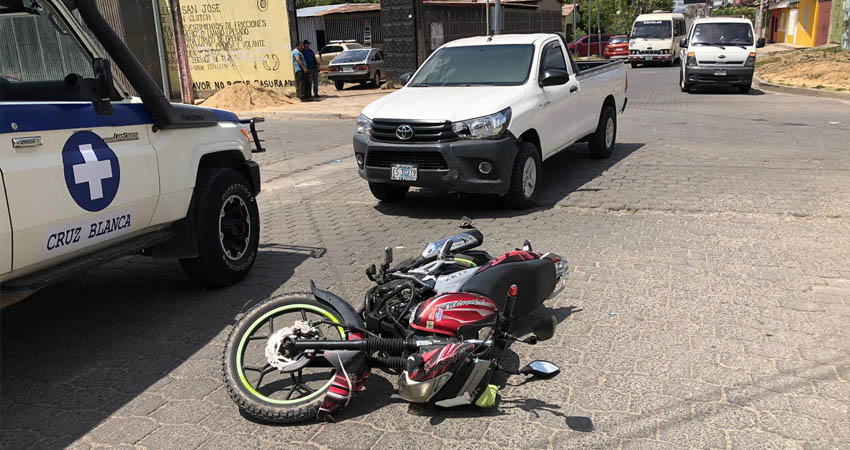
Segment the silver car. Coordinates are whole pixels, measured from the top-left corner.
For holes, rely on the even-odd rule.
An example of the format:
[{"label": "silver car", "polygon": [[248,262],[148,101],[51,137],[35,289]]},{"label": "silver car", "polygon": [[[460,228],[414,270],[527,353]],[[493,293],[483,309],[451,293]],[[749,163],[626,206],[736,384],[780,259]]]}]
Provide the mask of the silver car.
[{"label": "silver car", "polygon": [[381,78],[384,74],[384,56],[381,50],[373,48],[366,48],[364,49],[357,49],[347,50],[341,53],[329,64],[328,75],[329,80],[333,81],[337,90],[342,90],[345,83],[370,83],[372,87],[376,88],[380,86],[381,82]]}]

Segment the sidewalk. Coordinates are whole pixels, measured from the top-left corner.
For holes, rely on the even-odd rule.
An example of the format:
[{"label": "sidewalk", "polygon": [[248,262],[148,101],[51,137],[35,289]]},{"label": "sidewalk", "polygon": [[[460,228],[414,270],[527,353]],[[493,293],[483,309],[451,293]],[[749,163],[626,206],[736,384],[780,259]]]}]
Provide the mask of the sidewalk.
[{"label": "sidewalk", "polygon": [[782,53],[795,50],[797,49],[806,48],[805,46],[793,44],[781,43],[770,43],[765,45],[765,47],[757,49],[757,56],[770,56],[777,53]]}]

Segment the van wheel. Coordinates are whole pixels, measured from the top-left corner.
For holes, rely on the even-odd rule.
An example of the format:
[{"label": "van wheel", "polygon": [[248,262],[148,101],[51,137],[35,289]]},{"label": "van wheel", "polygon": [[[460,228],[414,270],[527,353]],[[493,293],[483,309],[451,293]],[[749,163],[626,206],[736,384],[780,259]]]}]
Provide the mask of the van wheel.
[{"label": "van wheel", "polygon": [[595,158],[606,158],[611,155],[616,141],[616,113],[613,107],[608,106],[604,106],[601,112],[599,121],[596,132],[590,137],[589,144],[590,155]]},{"label": "van wheel", "polygon": [[342,81],[337,80],[333,82],[336,90],[343,90],[344,86],[344,82]]},{"label": "van wheel", "polygon": [[394,203],[403,201],[409,190],[409,186],[395,185],[384,183],[369,182],[369,188],[374,197],[383,202]]},{"label": "van wheel", "polygon": [[691,86],[686,80],[686,75],[684,71],[680,71],[680,89],[681,91],[686,93],[690,91],[691,87]]},{"label": "van wheel", "polygon": [[527,142],[518,142],[519,149],[511,175],[510,186],[504,198],[506,206],[513,209],[526,209],[533,206],[538,193],[542,173],[540,156],[537,149],[534,144]]},{"label": "van wheel", "polygon": [[180,263],[188,277],[199,286],[212,288],[230,286],[245,277],[253,265],[257,255],[260,222],[257,204],[249,183],[242,174],[232,169],[217,168],[202,170],[195,188],[195,206],[194,219],[198,250],[198,256],[194,258],[181,259]]}]

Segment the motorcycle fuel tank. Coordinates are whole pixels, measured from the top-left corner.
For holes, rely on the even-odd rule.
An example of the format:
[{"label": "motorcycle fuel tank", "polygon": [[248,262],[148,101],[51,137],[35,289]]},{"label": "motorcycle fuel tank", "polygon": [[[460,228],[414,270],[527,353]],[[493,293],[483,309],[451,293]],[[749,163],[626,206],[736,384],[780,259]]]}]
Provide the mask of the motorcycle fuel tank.
[{"label": "motorcycle fuel tank", "polygon": [[461,293],[448,293],[435,296],[419,304],[410,316],[410,326],[415,330],[451,336],[458,336],[462,327],[480,327],[492,324],[496,321],[497,309],[496,304],[488,298],[477,294]]}]

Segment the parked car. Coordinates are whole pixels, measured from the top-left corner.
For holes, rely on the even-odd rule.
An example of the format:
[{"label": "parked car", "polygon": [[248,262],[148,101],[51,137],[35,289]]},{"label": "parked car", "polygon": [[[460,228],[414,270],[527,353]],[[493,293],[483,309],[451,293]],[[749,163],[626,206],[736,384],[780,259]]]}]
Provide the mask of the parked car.
[{"label": "parked car", "polygon": [[695,21],[687,37],[681,40],[679,44],[682,49],[680,77],[680,87],[682,92],[687,92],[695,85],[705,84],[737,86],[741,93],[748,93],[751,87],[756,57],[756,49],[765,46],[764,37],[755,41],[752,23],[747,18],[717,17],[699,19]]},{"label": "parked car", "polygon": [[370,83],[372,87],[376,88],[380,86],[384,68],[384,59],[382,50],[371,48],[348,50],[338,55],[330,64],[328,70],[328,77],[334,84],[336,90],[342,90],[345,83]]},{"label": "parked car", "polygon": [[661,62],[673,67],[679,55],[679,41],[687,34],[686,20],[683,14],[666,12],[655,12],[640,15],[635,19],[630,37],[629,50],[629,62],[633,68],[642,63],[651,62]]},{"label": "parked car", "polygon": [[365,47],[353,40],[349,41],[341,41],[336,40],[331,41],[320,50],[317,56],[317,61],[320,71],[324,71],[328,69],[329,63],[340,54],[345,51],[355,49],[362,49]]},{"label": "parked car", "polygon": [[435,50],[415,73],[402,75],[403,88],[368,105],[359,117],[353,144],[359,176],[367,180],[372,194],[382,202],[402,201],[411,186],[458,192],[501,195],[509,207],[526,208],[533,205],[541,186],[542,162],[578,141],[587,140],[592,157],[610,156],[615,143],[618,113],[626,108],[627,73],[622,63],[605,61],[573,61],[567,50],[567,44],[562,34],[508,34],[488,37],[471,37],[450,42]]},{"label": "parked car", "polygon": [[[123,256],[138,254],[179,259],[186,275],[201,286],[216,287],[231,285],[246,276],[256,259],[259,239],[260,219],[255,197],[260,191],[260,166],[251,160],[252,138],[257,151],[261,150],[254,122],[244,124],[231,112],[191,105],[171,104],[149,74],[102,17],[95,0],[40,0],[36,2],[14,2],[0,9],[3,24],[13,29],[25,23],[43,34],[19,33],[13,45],[28,48],[46,60],[66,62],[64,73],[60,64],[44,77],[26,73],[14,81],[0,77],[0,202],[0,307],[13,303],[50,284]],[[127,87],[112,75],[111,58],[141,98],[129,96]],[[50,46],[40,44],[46,35],[54,40]]]},{"label": "parked car", "polygon": [[608,34],[594,34],[584,36],[576,40],[569,44],[568,48],[570,52],[579,57],[589,56],[593,55],[602,56],[605,48],[611,36]]},{"label": "parked car", "polygon": [[612,36],[609,40],[604,52],[605,59],[627,59],[629,54],[629,35],[619,35],[617,36]]}]

